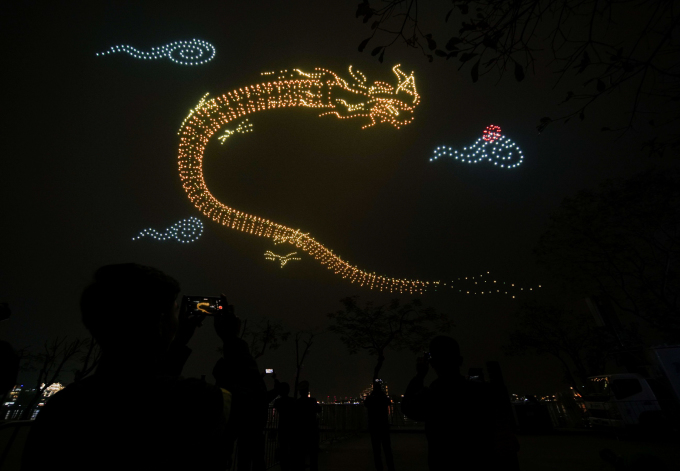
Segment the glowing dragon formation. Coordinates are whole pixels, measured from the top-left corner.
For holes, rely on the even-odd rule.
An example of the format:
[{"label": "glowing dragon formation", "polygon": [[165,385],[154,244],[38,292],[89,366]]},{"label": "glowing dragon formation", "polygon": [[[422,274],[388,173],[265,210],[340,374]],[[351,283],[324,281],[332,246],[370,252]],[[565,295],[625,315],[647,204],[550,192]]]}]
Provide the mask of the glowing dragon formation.
[{"label": "glowing dragon formation", "polygon": [[[349,67],[351,81],[347,81],[332,71],[317,68],[312,74],[297,70],[261,83],[240,88],[210,99],[205,94],[184,120],[179,131],[179,172],[183,187],[192,203],[208,218],[228,228],[271,239],[276,243],[287,243],[306,253],[343,278],[369,288],[395,292],[422,293],[428,290],[446,287],[446,283],[388,277],[365,271],[349,263],[307,233],[230,207],[217,200],[207,188],[203,173],[203,160],[206,147],[212,140],[224,140],[219,133],[230,123],[237,123],[247,115],[272,109],[297,107],[314,108],[321,111],[320,116],[332,115],[342,119],[359,118],[365,121],[362,129],[385,122],[399,128],[412,122],[414,110],[420,102],[413,74],[407,75],[396,65],[392,70],[396,77],[396,85],[378,81],[370,83],[362,73]],[[279,259],[283,267],[293,254],[289,254],[282,258],[272,253],[267,259]]]}]

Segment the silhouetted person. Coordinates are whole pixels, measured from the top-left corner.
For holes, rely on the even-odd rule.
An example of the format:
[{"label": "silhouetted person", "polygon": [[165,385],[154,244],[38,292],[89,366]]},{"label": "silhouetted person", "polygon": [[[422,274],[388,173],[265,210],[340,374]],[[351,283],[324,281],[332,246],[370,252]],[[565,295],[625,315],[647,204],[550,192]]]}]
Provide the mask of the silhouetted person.
[{"label": "silhouetted person", "polygon": [[364,404],[368,412],[368,428],[371,438],[374,460],[377,471],[383,471],[383,465],[381,456],[383,450],[388,471],[394,471],[394,465],[391,444],[389,426],[389,409],[391,402],[382,389],[380,380],[373,381],[372,391],[365,400]]},{"label": "silhouetted person", "polygon": [[[227,441],[228,448],[231,440],[236,439],[237,455],[237,470],[242,471],[264,471],[266,467],[264,457],[264,430],[266,426],[269,400],[266,385],[255,361],[249,351],[247,343],[239,337],[241,323],[237,316],[233,316],[234,323],[222,331],[221,337],[224,343],[223,356],[214,367],[213,372],[217,386],[230,391],[232,398],[232,404],[229,431],[232,435]],[[223,295],[223,304],[228,306],[233,315],[233,307],[228,305]]]},{"label": "silhouetted person", "polygon": [[221,441],[227,418],[225,413],[229,403],[229,394],[198,379],[180,379],[178,375],[191,351],[186,345],[202,319],[187,317],[186,312],[180,313],[176,301],[179,288],[177,281],[155,269],[134,264],[106,265],[95,272],[93,283],[84,290],[81,299],[82,321],[103,350],[100,364],[94,374],[68,386],[51,398],[38,415],[33,425],[24,450],[23,470],[43,470],[61,456],[68,470],[115,469],[214,469],[224,469],[225,464]]},{"label": "silhouetted person", "polygon": [[430,471],[449,470],[496,469],[504,471],[518,469],[516,454],[518,447],[516,440],[505,420],[506,414],[493,389],[486,383],[466,380],[459,372],[462,361],[458,344],[453,338],[439,335],[430,342],[430,363],[438,376],[431,384],[429,388],[424,386],[424,379],[428,371],[427,359],[418,358],[416,377],[409,383],[402,402],[402,412],[414,421],[424,421],[428,443],[428,462]]},{"label": "silhouetted person", "polygon": [[295,417],[296,431],[295,435],[296,443],[296,469],[304,471],[307,458],[309,458],[309,466],[311,471],[318,471],[318,464],[319,430],[317,415],[321,411],[321,407],[318,403],[317,400],[309,395],[309,382],[301,381],[298,387],[300,396],[295,403]]},{"label": "silhouetted person", "polygon": [[290,392],[290,385],[285,382],[277,382],[275,389],[277,390],[279,397],[274,400],[274,407],[278,416],[278,456],[282,471],[290,471],[294,469],[295,465],[295,452],[294,448],[295,444],[295,400],[289,396]]},{"label": "silhouetted person", "polygon": [[[277,379],[276,373],[272,372],[271,376],[274,382],[274,386],[272,390],[268,390],[266,399],[268,405],[272,403],[275,399],[281,395],[281,387],[282,383]],[[262,376],[266,375],[266,373],[263,373]],[[288,385],[288,390],[290,389]]]}]

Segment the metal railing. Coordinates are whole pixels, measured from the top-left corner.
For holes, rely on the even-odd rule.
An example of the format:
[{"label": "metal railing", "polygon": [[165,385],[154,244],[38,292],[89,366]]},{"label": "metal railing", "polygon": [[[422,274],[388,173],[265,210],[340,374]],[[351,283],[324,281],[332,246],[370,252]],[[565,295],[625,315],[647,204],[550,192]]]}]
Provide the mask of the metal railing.
[{"label": "metal railing", "polygon": [[554,428],[581,428],[587,426],[587,421],[584,409],[576,405],[568,406],[560,402],[540,402],[541,406],[546,408]]},{"label": "metal railing", "polygon": [[265,460],[266,468],[268,469],[278,464],[278,430],[279,418],[274,407],[270,405],[268,410],[267,423],[265,429],[265,434],[264,438],[265,442]]},{"label": "metal railing", "polygon": [[[329,444],[355,435],[368,429],[366,409],[362,404],[323,404],[319,419],[320,439],[320,444]],[[33,421],[10,421],[0,425],[0,469],[19,469],[21,455],[23,447],[29,428]],[[279,418],[275,409],[270,404],[264,435],[264,445],[265,463],[268,470],[278,464],[278,430]],[[415,431],[424,429],[424,424],[415,422],[405,417],[401,411],[400,403],[390,405],[389,418],[392,430]],[[236,471],[236,450],[234,450],[232,470]]]},{"label": "metal railing", "polygon": [[[360,432],[367,430],[368,426],[366,409],[363,404],[321,404],[321,411],[319,418],[320,444],[324,445],[333,443],[355,435]],[[265,431],[265,462],[268,469],[278,464],[278,414],[271,405],[268,413],[268,419]],[[401,404],[395,403],[390,406],[389,419],[392,431],[420,431],[424,429],[424,423],[415,422],[405,417],[401,411]]]},{"label": "metal railing", "polygon": [[[617,426],[660,426],[664,420],[668,420],[668,414],[666,413],[658,400],[620,401],[615,401],[611,400],[602,402],[592,401],[587,401],[586,403],[588,422],[592,425]],[[664,408],[668,411],[668,407]]]}]

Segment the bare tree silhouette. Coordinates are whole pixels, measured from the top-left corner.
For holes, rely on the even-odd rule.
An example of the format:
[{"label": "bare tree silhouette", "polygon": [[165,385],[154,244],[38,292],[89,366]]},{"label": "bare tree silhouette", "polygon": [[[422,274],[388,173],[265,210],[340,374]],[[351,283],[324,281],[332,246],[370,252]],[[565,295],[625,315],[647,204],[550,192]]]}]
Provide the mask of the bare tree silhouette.
[{"label": "bare tree silhouette", "polygon": [[341,299],[344,309],[327,315],[336,322],[328,330],[339,335],[341,340],[347,347],[351,355],[361,350],[377,356],[377,362],[373,374],[374,380],[379,378],[379,373],[384,363],[386,349],[399,350],[407,349],[416,352],[424,350],[433,336],[450,331],[451,324],[446,315],[437,313],[435,309],[423,307],[419,300],[414,300],[410,303],[402,304],[397,298],[387,305],[374,306],[369,300],[362,307],[358,302],[358,296]]},{"label": "bare tree silhouette", "polygon": [[254,359],[259,358],[265,354],[267,350],[277,350],[290,336],[291,332],[286,330],[281,323],[267,318],[263,318],[250,324],[247,319],[244,322],[241,337],[248,343],[250,352]]},{"label": "bare tree silhouette", "polygon": [[38,401],[42,396],[46,388],[58,381],[65,366],[81,353],[87,342],[77,338],[70,341],[66,335],[62,338],[58,337],[51,341],[46,341],[41,352],[31,355],[31,361],[38,364],[38,376],[36,382],[36,394],[30,400],[22,414],[21,420],[25,420],[29,419],[32,411]]},{"label": "bare tree silhouette", "polygon": [[309,331],[298,331],[295,334],[294,342],[295,340],[296,366],[296,373],[294,385],[294,391],[293,398],[297,400],[299,380],[304,361],[307,356],[317,334]]},{"label": "bare tree silhouette", "polygon": [[565,199],[551,217],[547,229],[540,238],[535,251],[539,262],[571,291],[583,296],[600,295],[611,301],[616,308],[645,321],[660,331],[673,343],[680,338],[680,275],[677,270],[680,256],[680,172],[668,169],[661,171],[648,171],[624,181],[607,181],[599,189],[582,191],[573,197]]}]

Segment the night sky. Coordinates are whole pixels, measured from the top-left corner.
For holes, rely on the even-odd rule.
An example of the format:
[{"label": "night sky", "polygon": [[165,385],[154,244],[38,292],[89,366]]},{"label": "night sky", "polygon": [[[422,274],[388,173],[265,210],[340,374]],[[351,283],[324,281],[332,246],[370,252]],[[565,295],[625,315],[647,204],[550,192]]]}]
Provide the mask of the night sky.
[{"label": "night sky", "polygon": [[[539,135],[535,128],[541,116],[557,116],[569,110],[559,103],[570,85],[581,83],[573,76],[555,88],[555,74],[539,67],[521,83],[489,76],[474,84],[458,61],[428,61],[420,52],[398,43],[386,51],[384,64],[356,48],[371,30],[354,16],[357,1],[262,1],[256,2],[215,2],[210,6],[107,2],[84,8],[45,2],[5,2],[2,7],[4,91],[0,300],[10,303],[14,316],[0,325],[0,334],[17,348],[38,346],[57,335],[85,336],[78,309],[79,294],[100,265],[133,261],[158,268],[180,280],[183,294],[214,295],[224,292],[240,317],[251,320],[263,316],[282,321],[291,331],[327,328],[327,313],[340,309],[339,299],[353,294],[380,304],[395,297],[346,283],[306,255],[282,269],[262,256],[267,249],[286,254],[293,248],[222,227],[206,219],[189,201],[179,179],[177,164],[179,124],[205,93],[216,96],[236,88],[267,81],[260,72],[323,67],[349,79],[348,66],[353,65],[372,79],[395,83],[391,67],[399,62],[406,73],[413,71],[421,99],[413,123],[398,130],[388,124],[362,130],[365,120],[341,120],[304,108],[279,109],[249,115],[254,132],[207,145],[205,179],[216,198],[230,206],[307,232],[351,263],[390,276],[444,281],[491,272],[491,278],[529,286],[542,285],[548,299],[557,293],[535,264],[531,249],[562,199],[605,179],[626,177],[646,167],[638,149],[646,136],[632,133],[620,138],[599,130],[625,116],[624,96],[611,96],[581,121],[552,125]],[[499,347],[506,342],[518,300],[497,296],[467,296],[438,292],[420,296],[423,302],[451,315],[465,359],[463,371],[492,359],[500,361],[511,393],[553,393],[561,385],[561,371],[549,358],[504,358]],[[302,372],[316,397],[356,395],[370,383],[374,358],[362,353],[351,357],[332,333],[319,334]],[[446,161],[429,162],[435,146],[463,147],[473,143],[492,122],[524,150],[524,164],[512,170]],[[121,53],[98,58],[94,54],[124,43],[142,50],[193,37],[211,42],[217,50],[215,58],[203,66],[185,67],[167,60],[145,61]],[[208,320],[190,342],[194,352],[183,373],[188,376],[210,375],[220,345]],[[190,216],[204,220],[205,234],[193,244],[132,238],[145,228],[164,229]],[[393,393],[402,393],[415,368],[412,353],[389,354],[382,375]],[[260,368],[275,368],[282,380],[293,380],[294,348],[291,340],[259,360]],[[441,0],[422,13],[425,27],[435,32],[450,2]],[[586,309],[581,299],[572,299],[574,306]]]}]

